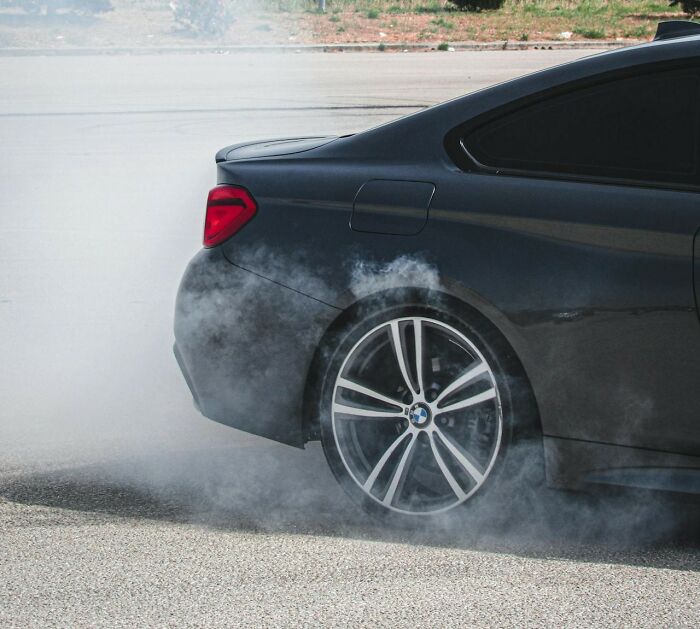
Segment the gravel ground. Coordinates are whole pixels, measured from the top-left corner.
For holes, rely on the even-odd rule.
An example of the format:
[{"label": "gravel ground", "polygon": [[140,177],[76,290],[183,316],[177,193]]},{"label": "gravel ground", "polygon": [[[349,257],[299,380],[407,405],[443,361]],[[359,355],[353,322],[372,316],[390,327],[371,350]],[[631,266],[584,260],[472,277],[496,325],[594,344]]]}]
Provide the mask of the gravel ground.
[{"label": "gravel ground", "polygon": [[549,492],[521,496],[486,513],[417,530],[391,530],[366,519],[340,493],[317,446],[300,451],[255,439],[205,420],[197,414],[171,354],[173,297],[183,267],[199,246],[205,193],[214,182],[213,153],[223,145],[257,137],[352,132],[473,89],[583,54],[574,50],[403,55],[263,55],[0,59],[0,258],[0,546],[0,627],[229,626],[700,626],[700,520],[689,507],[665,504],[647,496],[590,499]]},{"label": "gravel ground", "polygon": [[[571,529],[511,527],[505,534],[494,534],[465,520],[463,528],[406,531],[385,529],[356,513],[338,493],[316,448],[300,454],[277,446],[251,443],[187,458],[186,473],[162,475],[158,484],[152,474],[164,461],[123,461],[121,470],[103,465],[11,475],[0,491],[0,625],[9,627],[280,626],[382,626],[386,627],[485,626],[697,626],[700,619],[700,544],[667,536],[652,542],[638,542],[617,530],[617,539],[594,539]],[[256,477],[255,491],[240,488]],[[258,467],[254,476],[248,471],[255,460]]]}]

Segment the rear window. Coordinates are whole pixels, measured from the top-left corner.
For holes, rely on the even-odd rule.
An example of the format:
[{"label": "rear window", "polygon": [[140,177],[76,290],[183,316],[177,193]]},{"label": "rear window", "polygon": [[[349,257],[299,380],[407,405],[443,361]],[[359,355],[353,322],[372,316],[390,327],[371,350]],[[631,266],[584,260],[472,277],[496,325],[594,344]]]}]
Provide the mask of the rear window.
[{"label": "rear window", "polygon": [[484,166],[509,171],[587,176],[661,183],[698,184],[698,92],[700,86],[696,70],[682,70],[620,79],[549,98],[493,120],[467,133],[462,139],[463,146],[472,158]]}]

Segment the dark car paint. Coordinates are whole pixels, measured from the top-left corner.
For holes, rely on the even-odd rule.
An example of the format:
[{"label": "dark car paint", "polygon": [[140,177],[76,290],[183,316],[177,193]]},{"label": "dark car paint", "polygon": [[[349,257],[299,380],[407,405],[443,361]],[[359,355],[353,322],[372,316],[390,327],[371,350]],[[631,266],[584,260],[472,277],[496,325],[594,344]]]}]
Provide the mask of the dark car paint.
[{"label": "dark car paint", "polygon": [[235,144],[223,148],[217,152],[215,159],[217,163],[224,161],[270,157],[295,154],[314,149],[335,140],[337,136],[322,136],[320,137],[286,138]]},{"label": "dark car paint", "polygon": [[356,231],[396,235],[416,235],[424,228],[428,218],[428,212],[436,187],[429,182],[396,181],[376,179],[368,181],[361,186],[354,200],[350,224],[351,228]]},{"label": "dark car paint", "polygon": [[[223,255],[222,247],[201,250],[190,263],[179,288],[175,319],[176,357],[199,410],[208,418],[245,431],[298,447],[304,447],[304,437],[300,420],[306,371],[320,334],[341,311],[230,264]],[[243,344],[253,328],[260,334],[253,351]]]},{"label": "dark car paint", "polygon": [[[255,220],[223,249],[229,259],[248,269],[247,245],[263,242],[273,250],[296,250],[310,269],[319,269],[325,292],[312,295],[339,308],[344,307],[355,259],[387,263],[406,253],[421,254],[438,266],[442,277],[471,290],[467,301],[484,312],[503,332],[520,357],[536,393],[545,434],[687,453],[700,451],[700,331],[694,305],[692,242],[700,217],[700,206],[695,194],[637,188],[506,178],[493,185],[491,176],[422,171],[437,184],[428,223],[419,236],[390,236],[352,232],[347,228],[352,205],[328,207],[321,202],[302,202],[289,198],[259,200],[261,210]],[[273,269],[251,269],[304,293],[306,280],[300,276],[278,277]],[[275,165],[278,186],[288,179],[303,185],[302,173]],[[238,169],[236,181],[244,181],[255,195],[255,179]],[[352,182],[337,188],[358,188],[365,176],[361,174]],[[260,164],[255,173],[265,180],[265,170]],[[268,183],[268,193],[274,193],[276,184]],[[666,208],[660,223],[658,206]],[[438,248],[428,248],[428,243],[440,243]]]},{"label": "dark car paint", "polygon": [[700,231],[699,229],[694,238],[694,269],[693,273],[694,279],[695,299],[696,309],[700,317]]},{"label": "dark car paint", "polygon": [[[548,476],[572,487],[595,471],[618,465],[605,457],[612,445],[631,450],[627,458],[643,468],[647,452],[656,451],[653,465],[673,467],[681,454],[686,468],[700,470],[700,335],[695,299],[698,262],[693,260],[694,237],[700,226],[700,200],[696,192],[469,172],[455,155],[450,133],[475,117],[559,86],[627,72],[633,67],[677,62],[700,57],[700,38],[695,37],[614,51],[547,70],[445,103],[361,134],[340,139],[300,154],[219,163],[219,182],[243,185],[251,191],[260,208],[254,220],[221,248],[229,262],[329,305],[335,312],[353,303],[352,279],[356,261],[388,263],[403,255],[416,255],[437,267],[448,290],[483,313],[501,330],[518,355],[533,387],[548,448]],[[430,182],[435,185],[427,222],[418,236],[358,232],[349,228],[355,196],[364,184],[376,179]],[[292,252],[315,279],[250,254],[262,246],[272,251]],[[567,476],[565,458],[577,450],[589,459],[589,466]],[[298,434],[298,426],[285,417],[290,433]],[[324,329],[321,323],[314,332],[320,342]],[[597,457],[586,453],[601,443]]]}]

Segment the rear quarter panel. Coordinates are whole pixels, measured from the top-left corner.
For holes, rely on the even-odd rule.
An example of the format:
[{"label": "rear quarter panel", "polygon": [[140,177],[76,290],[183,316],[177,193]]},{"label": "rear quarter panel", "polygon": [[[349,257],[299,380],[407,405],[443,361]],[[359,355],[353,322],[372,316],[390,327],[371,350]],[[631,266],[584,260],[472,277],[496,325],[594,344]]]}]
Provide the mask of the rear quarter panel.
[{"label": "rear quarter panel", "polygon": [[[224,247],[230,261],[338,308],[346,308],[362,289],[360,278],[368,267],[380,270],[404,255],[438,269],[444,289],[480,310],[501,330],[520,357],[538,400],[543,430],[547,435],[692,454],[700,452],[700,401],[697,384],[700,373],[700,330],[694,305],[692,243],[698,220],[696,194],[463,173],[440,162],[434,164],[345,162],[334,160],[225,164],[221,180],[246,185],[259,202],[258,216]],[[434,182],[436,190],[425,229],[413,237],[354,232],[349,225],[354,194],[368,178],[414,179],[419,171],[421,180]],[[406,281],[420,286],[420,274]]]}]

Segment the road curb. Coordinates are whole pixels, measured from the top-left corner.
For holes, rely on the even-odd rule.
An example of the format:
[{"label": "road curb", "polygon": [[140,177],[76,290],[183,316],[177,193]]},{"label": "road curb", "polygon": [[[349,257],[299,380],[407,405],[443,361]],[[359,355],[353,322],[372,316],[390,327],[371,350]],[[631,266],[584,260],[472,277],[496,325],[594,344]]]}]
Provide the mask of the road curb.
[{"label": "road curb", "polygon": [[[413,43],[398,43],[370,42],[372,43],[281,45],[185,46],[62,48],[0,48],[0,57],[35,56],[75,56],[122,55],[189,54],[229,54],[247,52],[298,53],[321,52],[342,52],[395,51],[418,52],[437,51],[440,42]],[[482,51],[544,49],[548,50],[563,49],[571,50],[582,49],[603,49],[618,48],[641,43],[637,41],[623,40],[532,41],[501,40],[490,42],[459,42],[449,43],[450,51]]]}]

